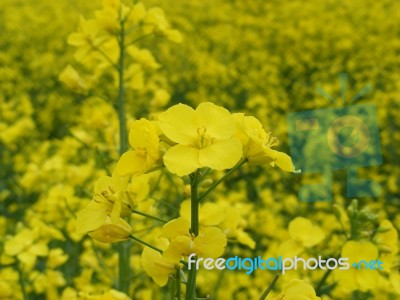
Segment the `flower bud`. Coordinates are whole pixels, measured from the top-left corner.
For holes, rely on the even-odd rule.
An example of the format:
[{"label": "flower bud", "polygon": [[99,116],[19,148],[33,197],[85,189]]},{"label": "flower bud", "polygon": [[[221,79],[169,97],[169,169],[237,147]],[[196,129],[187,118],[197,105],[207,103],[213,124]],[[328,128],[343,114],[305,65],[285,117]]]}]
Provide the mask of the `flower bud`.
[{"label": "flower bud", "polygon": [[89,234],[91,237],[100,242],[107,243],[111,243],[123,241],[128,239],[130,235],[132,230],[130,225],[126,221],[120,218],[117,224],[112,223],[110,218],[108,216],[106,222],[96,230]]}]

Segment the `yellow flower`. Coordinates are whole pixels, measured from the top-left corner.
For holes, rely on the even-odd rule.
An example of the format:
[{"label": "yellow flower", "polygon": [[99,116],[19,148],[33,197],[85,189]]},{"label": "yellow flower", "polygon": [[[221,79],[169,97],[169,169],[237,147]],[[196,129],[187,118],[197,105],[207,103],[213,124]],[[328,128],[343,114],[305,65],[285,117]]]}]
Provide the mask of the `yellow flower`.
[{"label": "yellow flower", "polygon": [[57,248],[55,249],[51,249],[49,252],[47,260],[47,265],[50,269],[54,269],[59,266],[65,263],[68,259],[68,255],[64,253],[64,252],[61,248]]},{"label": "yellow flower", "polygon": [[129,46],[127,49],[127,53],[136,61],[142,65],[143,67],[156,70],[156,69],[160,68],[160,66],[152,54],[148,49],[140,49],[135,46]]},{"label": "yellow flower", "polygon": [[131,204],[126,196],[127,185],[128,177],[123,177],[117,176],[114,171],[113,177],[105,176],[101,177],[96,183],[94,189],[95,195],[89,205],[79,212],[77,216],[77,233],[86,233],[97,229],[106,222],[107,215],[110,215],[112,223],[117,223],[120,217],[129,215],[131,210]]},{"label": "yellow flower", "polygon": [[321,242],[325,238],[325,234],[319,226],[315,225],[309,220],[302,217],[298,217],[294,219],[289,223],[289,228],[288,228],[291,238],[305,247],[309,248],[314,246]]},{"label": "yellow flower", "polygon": [[13,237],[5,243],[4,250],[5,254],[12,257],[16,256],[19,261],[23,264],[26,269],[31,269],[35,264],[38,257],[43,257],[48,255],[48,246],[44,241],[40,241],[36,240],[35,234],[31,229],[24,228]]},{"label": "yellow flower", "polygon": [[63,294],[63,300],[71,300],[69,299],[78,300],[131,300],[131,298],[126,295],[126,294],[116,290],[112,289],[111,289],[103,294],[99,294],[93,295],[92,293],[80,292],[79,293],[79,297],[75,291],[66,289],[64,293]]},{"label": "yellow flower", "polygon": [[377,232],[374,238],[375,243],[385,252],[387,252],[393,255],[397,254],[399,249],[398,242],[398,233],[396,229],[393,225],[389,220],[383,220],[381,222]]},{"label": "yellow flower", "polygon": [[[228,238],[237,240],[240,244],[245,245],[253,249],[255,248],[255,242],[248,233],[243,230],[243,224],[245,221],[239,208],[227,205],[226,203],[212,203],[208,202],[199,206],[199,224],[202,226],[217,226],[225,233]],[[182,202],[180,209],[180,216],[190,221],[191,217],[190,212],[190,199]]]},{"label": "yellow flower", "polygon": [[83,93],[86,92],[88,87],[87,84],[82,78],[76,70],[70,65],[68,65],[60,74],[58,79],[70,89],[75,92],[79,93]]},{"label": "yellow flower", "polygon": [[[179,262],[182,256],[182,255],[175,251],[166,250],[162,254],[157,251],[152,249],[146,246],[143,250],[141,258],[141,263],[146,273],[160,286],[164,286],[168,282],[169,274],[174,273],[177,268],[181,268],[182,266]],[[170,243],[165,239],[160,239],[159,242],[164,242],[164,248]]]},{"label": "yellow flower", "polygon": [[189,221],[181,217],[180,217],[169,222],[163,226],[160,236],[167,238],[170,242],[169,248],[166,250],[175,252],[182,256],[187,256],[193,253],[200,257],[209,258],[217,258],[223,254],[227,241],[225,234],[217,227],[211,227],[201,228],[198,236],[194,236],[189,233],[190,225]]},{"label": "yellow flower", "polygon": [[209,102],[203,102],[195,109],[181,103],[170,108],[159,116],[159,125],[164,134],[172,141],[178,144],[171,147],[166,153],[163,158],[166,166],[171,172],[181,176],[187,175],[202,167],[207,167],[218,170],[224,170],[232,167],[238,162],[242,155],[242,149],[240,141],[234,137],[236,128],[234,120],[228,110]]},{"label": "yellow flower", "polygon": [[129,142],[133,149],[128,151],[122,155],[115,170],[116,173],[122,176],[131,174],[135,175],[139,175],[143,174],[156,165],[156,164],[160,157],[159,152],[159,140],[156,126],[148,120],[143,118],[132,123],[129,138]]},{"label": "yellow flower", "polygon": [[108,3],[104,2],[103,5],[104,5],[102,9],[95,12],[96,19],[98,26],[107,32],[111,34],[115,34],[120,28],[120,20],[119,15],[120,9],[120,5],[119,1],[116,3]]},{"label": "yellow flower", "polygon": [[246,220],[244,218],[242,213],[238,207],[230,206],[226,206],[225,211],[225,217],[223,222],[219,226],[227,236],[230,240],[231,238],[236,239],[237,242],[243,245],[245,245],[252,249],[256,248],[256,244],[255,242],[248,233],[244,231],[244,225],[246,224]]},{"label": "yellow flower", "polygon": [[242,113],[232,114],[235,119],[238,127],[237,135],[243,146],[243,156],[248,159],[249,164],[262,164],[269,163],[273,166],[277,166],[282,169],[289,172],[295,172],[295,168],[289,155],[272,149],[271,148],[278,145],[279,141],[276,137],[272,137],[270,133],[266,133],[261,123],[254,116],[246,116]]},{"label": "yellow flower", "polygon": [[369,261],[378,259],[378,248],[372,243],[368,241],[349,241],[342,247],[341,257],[349,258],[350,269],[346,270],[335,270],[336,279],[339,281],[339,288],[348,291],[358,290],[365,291],[373,289],[377,287],[379,279],[379,272],[376,270],[368,270],[364,267],[360,268],[360,269],[352,267],[352,263],[358,263],[363,260],[369,262]]},{"label": "yellow flower", "polygon": [[290,222],[288,230],[291,238],[287,240],[280,244],[278,252],[283,256],[291,257],[297,255],[302,252],[306,248],[310,248],[320,243],[325,238],[325,234],[319,226],[315,225],[309,220],[305,218],[301,217],[297,217]]},{"label": "yellow flower", "polygon": [[129,239],[132,230],[130,225],[124,220],[120,217],[117,223],[111,222],[111,218],[107,217],[105,223],[100,226],[99,228],[89,234],[92,238],[100,242],[105,243],[111,243],[123,241]]},{"label": "yellow flower", "polygon": [[[206,203],[199,205],[199,224],[202,226],[215,226],[219,224],[223,221],[225,217],[224,208],[216,203],[206,202]],[[179,212],[181,217],[182,217],[190,222],[191,218],[191,200],[186,200],[181,203]]]},{"label": "yellow flower", "polygon": [[77,49],[74,56],[77,61],[83,61],[89,53],[93,51],[93,49],[100,46],[105,41],[105,37],[98,34],[100,29],[97,22],[94,20],[86,20],[81,16],[78,32],[73,33],[69,35],[68,40],[68,44],[75,46]]},{"label": "yellow flower", "polygon": [[320,300],[321,298],[317,296],[315,291],[313,287],[309,284],[302,280],[292,279],[294,280],[289,281],[283,288],[281,292],[278,296],[271,299],[272,300]]}]

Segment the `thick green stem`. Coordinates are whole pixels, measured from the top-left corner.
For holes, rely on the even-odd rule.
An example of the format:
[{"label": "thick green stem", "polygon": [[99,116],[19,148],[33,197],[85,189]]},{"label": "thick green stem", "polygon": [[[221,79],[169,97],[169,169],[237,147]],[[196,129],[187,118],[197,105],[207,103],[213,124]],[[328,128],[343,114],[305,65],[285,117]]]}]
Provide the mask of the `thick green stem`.
[{"label": "thick green stem", "polygon": [[130,247],[129,243],[119,243],[118,245],[119,263],[119,282],[118,284],[119,290],[127,294],[129,293],[129,289],[130,283],[129,281],[131,277],[130,260],[129,262],[130,254]]},{"label": "thick green stem", "polygon": [[181,298],[181,286],[180,273],[180,269],[177,269],[176,272],[175,285],[176,283],[175,290],[175,295],[174,300],[180,300]]},{"label": "thick green stem", "polygon": [[197,170],[193,175],[191,179],[191,231],[196,237],[199,233],[199,216],[198,209],[199,211],[198,192],[198,183],[199,173]]},{"label": "thick green stem", "polygon": [[259,299],[259,300],[263,300],[266,299],[266,298],[271,291],[275,285],[277,281],[279,278],[279,274],[277,274],[274,278],[272,282],[271,283],[262,294]]},{"label": "thick green stem", "polygon": [[[119,124],[120,140],[120,147],[119,152],[121,156],[127,149],[128,143],[128,138],[126,122],[125,111],[125,99],[124,76],[125,52],[125,32],[124,23],[122,20],[120,23],[119,50],[120,50],[119,56],[118,71],[118,96],[117,103]],[[130,256],[130,247],[129,243],[119,243],[117,247],[119,258],[119,279],[118,286],[119,290],[127,294],[129,293],[129,279],[132,277],[131,272],[129,260]]]},{"label": "thick green stem", "polygon": [[[195,236],[199,235],[199,210],[198,191],[198,187],[199,171],[197,171],[191,175],[191,233]],[[191,300],[195,299],[196,279],[196,268],[192,266],[188,272],[188,276],[186,292],[185,300]],[[197,257],[193,258],[196,262]]]}]

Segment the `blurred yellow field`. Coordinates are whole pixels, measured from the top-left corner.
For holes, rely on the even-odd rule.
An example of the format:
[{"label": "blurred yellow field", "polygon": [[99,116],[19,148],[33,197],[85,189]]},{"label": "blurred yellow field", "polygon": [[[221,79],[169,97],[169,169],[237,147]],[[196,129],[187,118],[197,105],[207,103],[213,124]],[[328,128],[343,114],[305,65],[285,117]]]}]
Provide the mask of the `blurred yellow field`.
[{"label": "blurred yellow field", "polygon": [[360,0],[346,2],[332,1],[156,0],[50,1],[2,0],[0,13],[0,299],[123,300],[129,299],[182,300],[206,299],[329,300],[400,300],[400,258],[399,254],[400,204],[400,119],[400,2]]}]

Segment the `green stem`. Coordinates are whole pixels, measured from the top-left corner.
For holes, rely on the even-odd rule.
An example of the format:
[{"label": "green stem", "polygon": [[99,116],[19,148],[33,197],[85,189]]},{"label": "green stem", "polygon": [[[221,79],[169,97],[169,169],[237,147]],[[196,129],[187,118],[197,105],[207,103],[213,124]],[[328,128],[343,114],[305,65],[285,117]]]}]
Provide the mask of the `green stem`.
[{"label": "green stem", "polygon": [[20,264],[19,262],[16,263],[16,267],[19,277],[19,282],[21,287],[22,295],[23,293],[23,298],[24,300],[28,300],[29,299],[28,295],[26,291],[26,287],[25,282],[23,278],[23,274],[21,269]]},{"label": "green stem", "polygon": [[316,294],[319,295],[325,283],[332,271],[330,268],[324,275],[320,281],[316,289]]},{"label": "green stem", "polygon": [[[124,76],[125,52],[125,32],[124,23],[121,18],[120,25],[120,36],[118,40],[120,53],[119,52],[118,75],[118,97],[117,102],[120,138],[120,145],[119,154],[121,155],[127,150],[128,142],[128,138],[126,122],[125,111],[125,99]],[[129,260],[130,254],[130,247],[129,243],[119,243],[117,247],[119,259],[119,280],[118,284],[119,290],[127,294],[129,293],[129,278],[132,277]]]},{"label": "green stem", "polygon": [[177,269],[176,272],[175,285],[176,283],[175,290],[175,295],[174,300],[180,300],[181,298],[181,290],[180,273],[180,269]]},{"label": "green stem", "polygon": [[129,278],[131,278],[130,259],[129,261],[130,255],[130,247],[129,243],[120,243],[116,246],[118,246],[119,262],[119,283],[118,281],[119,290],[127,294],[129,293],[129,287],[130,285]]},{"label": "green stem", "polygon": [[134,240],[154,250],[162,254],[163,252],[162,250],[142,240],[132,235],[129,236],[129,237]]},{"label": "green stem", "polygon": [[[198,189],[199,169],[195,173],[191,174],[191,232],[194,236],[198,236],[199,232],[199,208],[198,193]],[[191,300],[195,299],[196,279],[196,268],[192,267],[188,272],[188,276],[186,294],[185,300]],[[196,262],[197,257],[193,258]]]},{"label": "green stem", "polygon": [[122,22],[120,23],[121,29],[119,41],[119,49],[120,51],[119,56],[118,79],[119,86],[117,103],[118,109],[118,114],[120,133],[120,156],[127,150],[128,142],[128,137],[126,124],[125,109],[125,98],[124,75],[125,53],[125,38],[124,23]]},{"label": "green stem", "polygon": [[206,191],[198,197],[198,201],[200,202],[202,200],[213,190],[221,183],[231,174],[236,170],[238,169],[247,162],[247,159],[244,158],[241,160],[231,169],[222,177],[211,185],[207,191]]},{"label": "green stem", "polygon": [[136,214],[149,218],[156,220],[163,223],[167,223],[168,221],[162,219],[151,215],[149,215],[145,213],[132,209],[131,212],[135,214]]},{"label": "green stem", "polygon": [[191,179],[191,231],[196,237],[199,233],[199,220],[198,211],[199,207],[198,194],[198,187],[199,171],[197,170],[193,175]]},{"label": "green stem", "polygon": [[266,298],[271,291],[275,285],[277,281],[279,278],[279,274],[277,274],[274,278],[272,282],[271,283],[262,294],[259,299],[259,300],[263,300],[266,299]]}]

